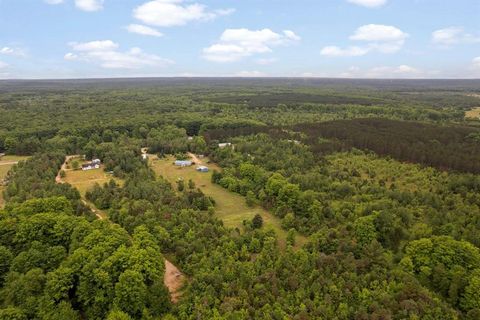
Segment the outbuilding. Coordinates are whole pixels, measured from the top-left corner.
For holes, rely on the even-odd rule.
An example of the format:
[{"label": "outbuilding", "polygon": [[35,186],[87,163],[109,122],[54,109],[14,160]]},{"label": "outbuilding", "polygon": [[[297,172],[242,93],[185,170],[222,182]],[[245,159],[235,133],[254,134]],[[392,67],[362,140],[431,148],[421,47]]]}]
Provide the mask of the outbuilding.
[{"label": "outbuilding", "polygon": [[205,166],[198,166],[196,169],[197,171],[202,172],[208,172],[209,170],[209,168]]},{"label": "outbuilding", "polygon": [[218,146],[219,148],[223,148],[231,146],[232,144],[228,142],[224,142],[226,143],[219,143]]},{"label": "outbuilding", "polygon": [[186,160],[177,160],[174,162],[175,166],[186,167],[190,166],[192,165],[192,161]]}]

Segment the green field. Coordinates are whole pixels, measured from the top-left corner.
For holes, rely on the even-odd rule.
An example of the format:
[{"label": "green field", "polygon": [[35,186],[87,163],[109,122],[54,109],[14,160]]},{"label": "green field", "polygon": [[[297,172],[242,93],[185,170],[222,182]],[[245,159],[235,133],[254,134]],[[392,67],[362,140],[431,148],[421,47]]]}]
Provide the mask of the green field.
[{"label": "green field", "polygon": [[[212,170],[222,170],[216,165],[211,163],[206,165],[210,168],[210,172],[206,173],[197,172],[195,166],[187,167],[177,167],[173,165],[174,158],[170,157],[159,159],[155,156],[150,156],[150,163],[156,174],[164,177],[173,183],[181,178],[185,181],[192,179],[198,187],[207,195],[213,198],[216,202],[215,211],[218,218],[222,220],[227,227],[237,228],[242,228],[244,220],[251,220],[256,214],[260,214],[263,219],[265,228],[270,228],[274,230],[278,236],[280,245],[285,247],[287,232],[281,228],[281,220],[259,206],[248,207],[243,196],[229,191],[211,182]],[[302,246],[306,241],[305,237],[297,235],[296,240],[296,246]]]},{"label": "green field", "polygon": [[70,184],[78,189],[83,197],[84,197],[87,190],[94,186],[95,183],[102,185],[114,177],[103,170],[103,166],[101,166],[100,169],[88,170],[89,171],[75,170],[66,169],[66,177],[62,180]]},{"label": "green field", "polygon": [[24,156],[18,156],[8,155],[1,158],[0,159],[0,179],[3,179],[6,175],[7,173],[15,163],[15,162],[22,161],[28,159],[28,157]]}]

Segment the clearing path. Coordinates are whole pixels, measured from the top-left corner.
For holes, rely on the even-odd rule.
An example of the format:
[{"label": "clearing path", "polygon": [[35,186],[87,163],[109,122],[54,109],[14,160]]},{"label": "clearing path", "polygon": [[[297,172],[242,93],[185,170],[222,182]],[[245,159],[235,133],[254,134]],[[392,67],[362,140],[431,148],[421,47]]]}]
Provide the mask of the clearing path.
[{"label": "clearing path", "polygon": [[[277,235],[279,240],[279,244],[283,249],[286,245],[287,232],[281,226],[281,220],[260,206],[249,207],[246,203],[245,198],[241,195],[230,191],[218,185],[211,182],[212,170],[222,171],[216,164],[210,163],[204,159],[205,165],[211,170],[208,172],[197,172],[195,166],[185,167],[175,167],[173,163],[175,159],[172,157],[168,157],[160,159],[155,156],[151,156],[149,161],[152,168],[156,174],[162,176],[173,183],[179,179],[186,181],[190,179],[195,182],[196,187],[200,189],[207,195],[213,198],[216,202],[215,209],[215,216],[223,221],[225,226],[233,228],[243,228],[243,220],[251,220],[257,213],[262,216],[265,227],[273,229]],[[308,240],[303,236],[297,233],[296,242],[296,247],[301,247]]]},{"label": "clearing path", "polygon": [[203,164],[201,160],[194,154],[190,152],[187,153],[190,158],[191,158],[194,163],[198,165],[202,165]]},{"label": "clearing path", "polygon": [[182,274],[178,268],[165,258],[165,266],[164,285],[169,289],[170,296],[172,303],[177,303],[181,295],[180,290],[185,280],[185,275]]},{"label": "clearing path", "polygon": [[0,161],[0,166],[3,165],[13,165],[18,164],[19,161],[2,161],[1,163]]},{"label": "clearing path", "polygon": [[81,156],[79,155],[67,155],[64,162],[61,167],[58,173],[57,174],[56,179],[56,183],[65,183],[62,178],[61,179],[60,173],[62,170],[66,172],[67,170],[67,165],[70,160],[74,158],[81,158]]},{"label": "clearing path", "polygon": [[83,204],[91,209],[91,210],[96,216],[99,220],[103,220],[107,218],[107,216],[104,212],[97,209],[96,208],[92,203],[88,202],[84,199],[81,200]]}]

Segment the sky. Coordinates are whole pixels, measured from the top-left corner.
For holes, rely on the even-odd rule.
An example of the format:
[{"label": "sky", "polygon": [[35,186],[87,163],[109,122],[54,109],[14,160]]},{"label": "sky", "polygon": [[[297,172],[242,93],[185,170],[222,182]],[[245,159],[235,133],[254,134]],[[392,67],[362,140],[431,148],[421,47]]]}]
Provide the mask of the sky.
[{"label": "sky", "polygon": [[43,79],[129,77],[206,77],[328,77],[351,78],[480,78],[480,0],[40,0],[0,0],[0,79]]}]

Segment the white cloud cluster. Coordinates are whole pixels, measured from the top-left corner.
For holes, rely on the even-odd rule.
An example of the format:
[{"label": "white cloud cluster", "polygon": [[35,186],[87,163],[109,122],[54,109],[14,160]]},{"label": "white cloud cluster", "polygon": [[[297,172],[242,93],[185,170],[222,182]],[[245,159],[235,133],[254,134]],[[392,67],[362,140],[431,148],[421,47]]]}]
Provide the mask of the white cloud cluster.
[{"label": "white cloud cluster", "polygon": [[328,47],[324,47],[321,51],[321,54],[326,56],[343,57],[347,57],[362,56],[368,53],[370,49],[362,47],[354,46],[353,46],[346,48],[342,48],[335,46],[326,46]]},{"label": "white cloud cluster", "polygon": [[126,52],[118,51],[119,45],[111,40],[101,40],[82,43],[78,43],[74,42],[69,44],[72,49],[75,53],[71,52],[67,53],[64,57],[65,60],[72,61],[78,60],[93,63],[99,64],[101,67],[111,69],[139,69],[149,67],[161,67],[174,63],[171,61],[160,57],[156,55],[144,53],[140,48],[132,48]]},{"label": "white cloud cluster", "polygon": [[368,24],[360,27],[348,38],[353,41],[361,41],[367,44],[363,46],[350,46],[346,48],[341,48],[337,46],[326,46],[321,50],[321,54],[325,56],[340,57],[346,57],[363,56],[370,52],[391,53],[395,53],[401,49],[409,35],[398,28],[386,25]]},{"label": "white cloud cluster", "polygon": [[473,59],[473,64],[474,68],[480,70],[480,57],[477,57]]},{"label": "white cloud cluster", "polygon": [[346,72],[340,74],[339,76],[345,78],[385,78],[389,79],[406,78],[420,78],[425,77],[425,73],[422,71],[413,67],[406,65],[401,65],[397,66],[384,66],[376,67],[366,70],[362,70],[357,67],[352,67]]},{"label": "white cloud cluster", "polygon": [[[103,9],[104,0],[74,0],[75,6],[79,9],[84,11],[91,12],[98,11]],[[48,4],[53,5],[63,4],[66,1],[62,0],[44,0],[44,2]]]},{"label": "white cloud cluster", "polygon": [[209,61],[220,62],[234,62],[253,55],[272,52],[272,47],[290,44],[300,40],[300,37],[290,30],[286,30],[281,33],[276,33],[269,29],[253,30],[242,28],[240,29],[226,29],[222,34],[218,42],[209,47],[203,49],[203,57]]},{"label": "white cloud cluster", "polygon": [[258,77],[265,77],[268,75],[264,73],[259,71],[253,70],[255,71],[242,71],[234,74],[233,76],[238,77],[245,77],[249,78]]},{"label": "white cloud cluster", "polygon": [[387,0],[348,0],[348,2],[354,4],[362,6],[369,8],[375,8],[380,7],[386,4],[387,2]]},{"label": "white cloud cluster", "polygon": [[437,30],[432,33],[432,42],[439,45],[446,46],[450,46],[458,44],[463,44],[480,43],[480,35],[475,35],[465,32],[464,27],[450,27],[446,28]]},{"label": "white cloud cluster", "polygon": [[188,4],[181,0],[154,0],[144,3],[136,8],[133,13],[134,17],[146,24],[154,26],[163,27],[181,26],[194,21],[206,21],[214,19],[219,16],[231,14],[235,9],[225,9],[210,11],[208,11],[205,5],[197,3]]},{"label": "white cloud cluster", "polygon": [[53,5],[61,4],[65,1],[63,0],[44,0],[45,2],[45,3]]},{"label": "white cloud cluster", "polygon": [[103,6],[104,0],[75,0],[75,5],[78,9],[89,12],[98,11],[103,9]]},{"label": "white cloud cluster", "polygon": [[162,33],[155,29],[147,26],[136,24],[131,24],[126,27],[126,28],[128,32],[147,36],[162,37],[163,35]]},{"label": "white cloud cluster", "polygon": [[5,47],[1,47],[0,50],[0,54],[13,56],[24,57],[26,56],[25,52],[21,49],[19,48]]}]

